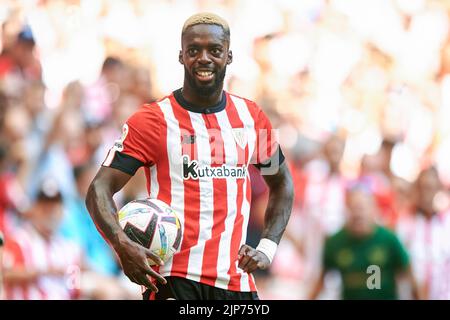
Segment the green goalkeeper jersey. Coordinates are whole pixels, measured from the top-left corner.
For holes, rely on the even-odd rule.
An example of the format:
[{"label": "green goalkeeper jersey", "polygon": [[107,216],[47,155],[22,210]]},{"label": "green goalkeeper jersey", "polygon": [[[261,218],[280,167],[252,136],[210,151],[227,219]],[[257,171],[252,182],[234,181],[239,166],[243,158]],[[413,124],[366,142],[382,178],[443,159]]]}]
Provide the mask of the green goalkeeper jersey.
[{"label": "green goalkeeper jersey", "polygon": [[337,233],[326,240],[323,259],[325,271],[336,269],[341,274],[342,280],[342,299],[397,299],[396,280],[396,274],[406,269],[409,264],[409,260],[408,255],[403,246],[395,234],[383,227],[377,226],[372,234],[364,238],[357,238],[353,236],[344,228]]}]

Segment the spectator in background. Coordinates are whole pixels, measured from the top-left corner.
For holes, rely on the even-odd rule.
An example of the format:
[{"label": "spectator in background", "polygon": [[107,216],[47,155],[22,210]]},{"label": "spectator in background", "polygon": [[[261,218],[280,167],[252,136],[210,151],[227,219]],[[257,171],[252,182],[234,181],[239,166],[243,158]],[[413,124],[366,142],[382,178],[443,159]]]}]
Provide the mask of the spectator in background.
[{"label": "spectator in background", "polygon": [[84,258],[84,265],[88,272],[84,272],[81,287],[84,288],[85,294],[97,299],[130,299],[141,298],[140,293],[140,288],[128,283],[123,274],[114,253],[98,232],[94,224],[90,218],[85,206],[84,201],[89,185],[96,173],[96,167],[91,162],[74,167],[74,171],[77,193],[74,197],[68,197],[64,202],[64,213],[59,230],[62,237],[75,243],[81,248]]},{"label": "spectator in background", "polygon": [[0,132],[2,132],[5,124],[4,122],[5,120],[5,114],[7,109],[9,105],[9,100],[6,95],[2,92],[0,90]]},{"label": "spectator in background", "polygon": [[5,220],[6,211],[9,205],[9,199],[8,199],[6,190],[7,186],[7,179],[5,179],[6,163],[5,159],[6,157],[7,150],[5,145],[1,143],[0,148],[0,232],[4,230]]},{"label": "spectator in background", "polygon": [[385,225],[394,230],[397,218],[401,211],[401,203],[398,203],[397,195],[401,190],[396,189],[401,187],[403,181],[392,173],[390,165],[391,165],[392,153],[396,142],[393,140],[385,138],[382,142],[379,151],[374,155],[364,155],[361,161],[360,179],[371,185],[370,186],[372,191],[373,190],[376,202],[380,210],[380,221]]},{"label": "spectator in background", "polygon": [[404,276],[409,282],[413,290],[413,297],[418,298],[418,291],[411,271],[409,259],[406,251],[396,236],[387,229],[375,223],[377,208],[372,192],[366,185],[357,184],[349,189],[346,196],[347,216],[345,226],[335,234],[327,239],[324,248],[322,264],[322,272],[317,282],[313,287],[310,298],[315,300],[322,291],[326,272],[337,269],[342,279],[341,299],[398,299],[397,284],[400,276]]},{"label": "spectator in background", "polygon": [[35,41],[31,30],[27,25],[17,36],[11,47],[7,47],[3,49],[0,55],[0,82],[7,95],[15,97],[20,97],[23,86],[25,84],[29,81],[41,80],[42,76],[41,66],[39,61],[35,56],[34,52],[35,48]]},{"label": "spectator in background", "polygon": [[116,101],[120,94],[121,84],[125,74],[125,65],[120,59],[113,57],[107,57],[103,63],[100,76],[96,82],[85,89],[85,97],[83,103],[83,112],[86,116],[86,120],[91,123],[99,123],[110,119],[113,108],[113,103]]},{"label": "spectator in background", "polygon": [[74,168],[74,173],[77,190],[77,196],[66,199],[64,207],[64,215],[61,226],[61,233],[64,238],[69,239],[77,243],[83,250],[85,254],[87,265],[93,270],[104,275],[114,276],[119,274],[119,267],[114,254],[98,232],[94,224],[90,218],[85,206],[84,201],[89,185],[95,175],[96,169],[93,165],[88,163]]},{"label": "spectator in background", "polygon": [[27,214],[28,223],[7,238],[5,250],[4,269],[5,295],[6,299],[73,299],[78,295],[76,282],[72,283],[72,287],[69,286],[69,277],[76,277],[81,269],[82,263],[82,254],[80,248],[72,243],[56,235],[57,230],[62,214],[62,197],[54,181],[46,181],[42,186],[35,203]]},{"label": "spectator in background", "polygon": [[[6,299],[35,300],[61,300],[82,298],[99,299],[128,299],[133,298],[133,291],[121,286],[118,280],[110,275],[98,273],[88,264],[82,247],[75,242],[60,235],[58,231],[63,217],[62,195],[59,190],[55,180],[47,179],[42,184],[35,203],[27,213],[27,219],[22,227],[18,228],[7,237],[3,262],[4,272],[5,294]],[[79,236],[90,237],[87,233]],[[91,241],[96,239],[85,239]]]},{"label": "spectator in background", "polygon": [[[448,1],[409,1],[385,0],[381,6],[375,1],[369,1],[363,6],[355,6],[347,1],[271,1],[257,2],[244,0],[171,2],[167,0],[145,1],[124,1],[104,0],[96,11],[78,1],[2,1],[0,8],[0,138],[0,227],[6,237],[25,220],[22,214],[29,205],[28,197],[36,196],[39,181],[49,175],[57,175],[65,203],[78,198],[72,169],[91,163],[101,163],[110,146],[102,143],[120,136],[123,119],[142,103],[149,103],[180,79],[177,65],[153,63],[177,46],[155,31],[164,24],[165,34],[178,34],[176,24],[166,22],[181,19],[190,11],[220,9],[236,27],[245,26],[233,45],[235,51],[241,52],[239,62],[246,68],[233,68],[228,86],[240,96],[248,96],[260,104],[276,128],[281,129],[280,142],[285,146],[287,164],[292,158],[288,145],[300,146],[302,158],[306,153],[306,143],[297,139],[297,134],[318,142],[323,149],[322,135],[338,127],[347,131],[345,156],[339,165],[338,176],[359,177],[370,184],[380,211],[380,223],[393,229],[401,219],[401,231],[417,224],[418,235],[411,231],[417,252],[427,252],[421,232],[429,229],[433,236],[442,225],[435,221],[447,216],[441,208],[429,219],[412,207],[411,189],[423,157],[436,164],[441,179],[448,189],[450,182],[450,130],[446,119],[450,119],[450,14]],[[293,299],[304,297],[291,293],[307,283],[320,261],[320,243],[310,239],[324,239],[321,216],[329,228],[337,231],[344,219],[329,220],[324,213],[342,211],[343,203],[333,192],[324,192],[323,198],[332,197],[327,206],[318,200],[329,178],[326,160],[303,158],[295,165],[301,169],[291,171],[295,180],[297,213],[293,213],[268,275],[266,290],[260,290],[261,297]],[[252,216],[248,234],[250,240],[259,236],[268,191],[263,181],[250,169],[253,194],[251,206]],[[141,174],[117,199],[120,204],[145,192]],[[446,283],[446,275],[437,264],[431,264],[433,283]],[[374,154],[380,138],[384,139],[379,152]],[[264,286],[261,278],[257,280],[258,289]],[[435,203],[439,204],[442,198],[438,192]],[[385,137],[403,137],[394,141]],[[62,86],[68,83],[61,98]],[[251,15],[258,8],[259,15]]]},{"label": "spectator in background", "polygon": [[[327,138],[322,147],[322,151],[319,158],[312,161],[305,166],[306,176],[306,183],[304,191],[304,201],[302,211],[301,241],[305,264],[305,273],[304,278],[307,283],[318,276],[317,271],[320,265],[321,252],[325,238],[334,233],[343,226],[345,218],[345,178],[341,172],[340,166],[345,146],[345,140],[337,134],[333,134]],[[336,279],[329,278],[331,282],[327,282],[327,287],[331,295],[336,285]]]},{"label": "spectator in background", "polygon": [[9,149],[6,162],[3,168],[10,172],[14,173],[23,186],[25,186],[28,175],[30,173],[29,166],[29,160],[30,156],[27,151],[26,146],[26,141],[31,125],[31,120],[25,108],[20,105],[11,106],[13,105],[9,102],[5,110],[3,125],[1,128],[1,135],[4,145]]},{"label": "spectator in background", "polygon": [[[85,117],[82,110],[82,102],[84,98],[84,89],[80,82],[74,81],[67,85],[63,92],[62,100],[56,113],[54,116],[51,129],[46,136],[42,153],[47,153],[53,144],[63,144],[69,162],[74,166],[90,161],[92,155],[95,151],[87,144],[90,124],[85,121]],[[96,123],[94,126],[99,127]]]},{"label": "spectator in background", "polygon": [[[60,105],[57,112],[46,107],[41,113],[41,121],[31,121],[35,123],[41,123],[40,129],[37,125],[29,127],[27,135],[28,162],[30,172],[26,184],[28,191],[32,196],[35,195],[40,182],[48,176],[53,177],[57,180],[64,198],[74,196],[76,193],[74,180],[72,171],[73,167],[68,150],[77,138],[82,135],[84,121],[81,110],[82,88],[78,82],[72,82],[65,88]],[[42,116],[48,114],[45,118]]]},{"label": "spectator in background", "polygon": [[2,232],[6,235],[15,228],[19,217],[16,213],[20,212],[27,207],[28,199],[23,189],[15,171],[11,163],[11,146],[6,142],[1,140],[0,145],[0,232]]},{"label": "spectator in background", "polygon": [[303,209],[306,215],[310,215],[318,223],[321,230],[327,234],[333,233],[342,226],[344,219],[344,207],[345,179],[341,171],[340,166],[345,146],[345,140],[337,134],[333,134],[324,142],[322,152],[322,158],[311,162],[307,167],[309,175],[305,189],[305,201]]},{"label": "spectator in background", "polygon": [[6,213],[8,209],[11,205],[11,201],[8,190],[10,185],[10,175],[8,171],[6,157],[7,159],[7,147],[5,143],[1,143],[0,146],[0,232],[5,230],[6,218]]},{"label": "spectator in background", "polygon": [[[262,299],[305,299],[309,288],[310,282],[308,278],[311,275],[304,272],[309,270],[305,270],[306,264],[304,253],[304,245],[303,236],[305,225],[304,221],[306,213],[302,211],[304,200],[304,192],[306,185],[308,176],[304,168],[313,159],[317,156],[318,143],[306,139],[302,139],[301,144],[301,148],[293,154],[292,150],[286,149],[287,160],[292,174],[295,193],[295,199],[291,216],[283,238],[279,244],[278,250],[270,269],[265,274],[259,273],[255,274]],[[267,201],[268,193],[264,182],[258,172],[254,172],[249,168],[252,185],[252,194],[251,213],[253,224],[249,224],[247,241],[250,242],[253,237],[257,237],[261,233],[262,218]]]},{"label": "spectator in background", "polygon": [[[24,88],[22,97],[23,109],[26,112],[29,123],[24,136],[24,148],[26,149],[25,162],[28,171],[26,175],[30,178],[24,184],[31,189],[33,194],[35,192],[37,187],[36,182],[40,180],[36,178],[34,170],[43,163],[41,161],[46,159],[48,155],[49,147],[46,143],[47,138],[52,128],[54,115],[52,110],[49,110],[45,104],[45,100],[44,99],[46,88],[43,82],[39,81],[28,82]],[[55,152],[52,149],[52,157]]]},{"label": "spectator in background", "polygon": [[26,110],[30,119],[30,126],[27,140],[27,148],[31,151],[32,155],[37,156],[42,149],[42,146],[45,142],[45,138],[53,119],[53,112],[46,107],[45,102],[45,95],[46,87],[42,81],[31,81],[24,88],[22,100],[24,109]]},{"label": "spectator in background", "polygon": [[404,216],[398,221],[397,231],[399,236],[409,251],[411,256],[412,268],[420,289],[424,298],[429,299],[450,299],[450,216],[448,211],[438,207],[438,195],[443,189],[437,170],[432,166],[421,171],[414,185],[413,196],[415,205],[414,210],[411,215]]}]

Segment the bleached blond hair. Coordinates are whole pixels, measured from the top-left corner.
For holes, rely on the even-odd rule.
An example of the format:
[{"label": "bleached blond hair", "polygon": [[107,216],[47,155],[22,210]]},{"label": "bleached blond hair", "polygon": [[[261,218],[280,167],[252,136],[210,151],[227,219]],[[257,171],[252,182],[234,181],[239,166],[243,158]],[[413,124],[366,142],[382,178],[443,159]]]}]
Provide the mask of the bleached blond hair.
[{"label": "bleached blond hair", "polygon": [[201,13],[198,13],[193,15],[186,20],[183,26],[182,31],[182,35],[185,33],[188,28],[193,26],[196,25],[203,24],[216,25],[220,26],[223,30],[229,41],[230,35],[230,29],[228,24],[224,19],[217,15],[213,13],[205,12]]}]

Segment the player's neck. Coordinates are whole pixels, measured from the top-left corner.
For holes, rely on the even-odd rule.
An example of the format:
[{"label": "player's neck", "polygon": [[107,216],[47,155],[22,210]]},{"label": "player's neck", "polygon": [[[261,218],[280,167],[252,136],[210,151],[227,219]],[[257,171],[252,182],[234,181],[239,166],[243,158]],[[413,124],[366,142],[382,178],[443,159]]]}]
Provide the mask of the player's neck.
[{"label": "player's neck", "polygon": [[184,84],[181,92],[184,99],[189,103],[198,107],[203,108],[208,108],[215,105],[219,104],[222,99],[223,89],[223,84],[218,88],[211,94],[206,96],[200,95],[193,89],[188,86],[189,85]]}]

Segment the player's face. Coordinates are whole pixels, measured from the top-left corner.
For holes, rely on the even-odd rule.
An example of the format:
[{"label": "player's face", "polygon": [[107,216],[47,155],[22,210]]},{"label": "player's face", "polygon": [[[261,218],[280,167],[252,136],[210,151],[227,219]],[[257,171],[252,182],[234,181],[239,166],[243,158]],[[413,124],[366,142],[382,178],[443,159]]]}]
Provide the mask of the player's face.
[{"label": "player's face", "polygon": [[229,48],[229,42],[222,28],[216,25],[199,24],[191,27],[186,30],[182,38],[182,49],[179,55],[179,61],[184,65],[185,73],[185,82],[200,95],[204,96],[208,96],[222,89],[227,64],[231,63],[232,59],[232,54]]},{"label": "player's face", "polygon": [[356,236],[364,236],[371,233],[373,228],[376,204],[375,203],[372,196],[363,192],[359,191],[348,192],[347,199],[347,227],[350,232]]}]

